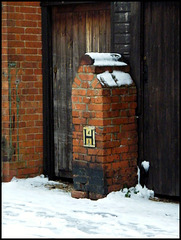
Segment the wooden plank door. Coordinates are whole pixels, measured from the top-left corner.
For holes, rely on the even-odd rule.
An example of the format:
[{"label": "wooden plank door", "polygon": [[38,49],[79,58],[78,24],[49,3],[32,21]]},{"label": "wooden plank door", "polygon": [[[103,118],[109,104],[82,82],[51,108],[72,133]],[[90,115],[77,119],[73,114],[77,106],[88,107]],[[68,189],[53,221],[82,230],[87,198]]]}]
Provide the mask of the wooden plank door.
[{"label": "wooden plank door", "polygon": [[143,144],[144,160],[149,161],[150,164],[148,182],[148,187],[154,190],[156,194],[171,196],[179,196],[179,162],[180,158],[179,145],[179,86],[180,82],[179,73],[180,68],[179,61],[179,23],[180,19],[179,12],[179,2],[145,2],[144,7],[144,82],[144,100],[143,104],[144,116],[144,139]]},{"label": "wooden plank door", "polygon": [[53,97],[54,125],[54,133],[55,177],[65,177],[72,178],[72,112],[71,99],[72,83],[76,73],[79,63],[79,58],[87,52],[95,51],[98,52],[110,52],[110,2],[105,3],[87,4],[79,4],[67,5],[56,7],[52,7],[52,39],[53,73]]}]

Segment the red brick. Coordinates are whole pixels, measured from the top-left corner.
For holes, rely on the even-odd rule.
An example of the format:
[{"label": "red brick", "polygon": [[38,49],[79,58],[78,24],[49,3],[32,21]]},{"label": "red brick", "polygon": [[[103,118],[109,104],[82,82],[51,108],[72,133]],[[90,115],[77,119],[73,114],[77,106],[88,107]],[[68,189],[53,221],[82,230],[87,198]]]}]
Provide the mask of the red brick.
[{"label": "red brick", "polygon": [[112,106],[112,110],[123,109],[128,109],[129,107],[128,103],[113,103]]},{"label": "red brick", "polygon": [[79,73],[78,77],[79,75],[79,78],[83,81],[92,81],[94,78],[94,74],[90,74],[86,73],[88,74],[83,74]]},{"label": "red brick", "polygon": [[27,41],[29,42],[25,42],[25,47],[28,48],[41,48],[42,47],[42,43],[40,42],[31,42]]},{"label": "red brick", "polygon": [[36,29],[37,25],[37,22],[35,21],[26,21],[24,20],[20,21],[16,20],[16,26],[19,27],[17,26],[23,27],[27,27],[25,28],[30,27],[34,28],[35,27]]},{"label": "red brick", "polygon": [[[27,164],[28,167],[38,167],[42,165],[42,161],[38,160],[30,160],[32,161],[28,161]],[[38,154],[37,157],[38,159]],[[33,156],[34,158],[34,155]]]},{"label": "red brick", "polygon": [[95,66],[84,66],[84,72],[87,73],[95,73]]},{"label": "red brick", "polygon": [[133,109],[137,107],[137,103],[136,102],[132,102],[131,104],[130,102],[130,108],[132,109],[133,107]]},{"label": "red brick", "polygon": [[34,6],[40,8],[40,2],[39,1],[35,2],[36,1],[29,1],[31,2],[25,1],[27,2],[23,2],[25,3],[21,5],[26,6],[32,6],[30,7]]},{"label": "red brick", "polygon": [[87,149],[83,147],[77,146],[73,146],[73,152],[83,154],[87,154]]},{"label": "red brick", "polygon": [[75,96],[73,95],[78,96],[76,95],[81,96],[85,96],[86,94],[86,90],[84,89],[72,89],[72,95]]},{"label": "red brick", "polygon": [[22,41],[9,41],[9,45],[8,43],[9,47],[17,48],[15,47],[24,47],[24,42]]},{"label": "red brick", "polygon": [[78,73],[83,72],[84,71],[84,67],[83,66],[79,66],[77,72]]},{"label": "red brick", "polygon": [[86,108],[86,104],[82,104],[74,103],[76,104],[72,104],[72,108],[75,110],[85,110]]},{"label": "red brick", "polygon": [[30,7],[32,8],[28,7],[20,7],[19,10],[20,12],[27,13],[33,13],[33,15],[36,11],[36,7]]},{"label": "red brick", "polygon": [[127,111],[127,116],[132,116],[136,117],[136,113],[135,109],[130,109],[128,110]]},{"label": "red brick", "polygon": [[2,176],[2,181],[5,182],[10,182],[12,180],[13,176],[5,175]]},{"label": "red brick", "polygon": [[129,149],[128,146],[123,146],[121,147],[113,148],[112,150],[112,154],[120,153],[127,152],[128,152]]},{"label": "red brick", "polygon": [[110,111],[111,109],[111,104],[89,104],[88,106],[88,110],[93,111]]},{"label": "red brick", "polygon": [[88,119],[88,125],[97,126],[103,126],[104,124],[103,120],[101,119]]},{"label": "red brick", "polygon": [[100,141],[105,142],[103,141],[108,141],[109,140],[110,142],[111,138],[111,134],[107,134],[105,135],[101,134],[101,135],[96,134],[96,142]]},{"label": "red brick", "polygon": [[94,118],[95,116],[95,112],[85,112],[84,110],[83,115],[83,117],[88,118]]},{"label": "red brick", "polygon": [[138,146],[134,144],[135,145],[130,145],[129,148],[129,152],[137,152],[138,148]]},{"label": "red brick", "polygon": [[35,14],[24,14],[24,19],[27,20],[41,20],[41,15]]},{"label": "red brick", "polygon": [[89,82],[87,81],[83,81],[81,85],[81,88],[89,88],[90,86]]},{"label": "red brick", "polygon": [[19,19],[23,20],[24,18],[24,13],[14,13],[16,12],[12,13],[10,13],[12,12],[8,13],[8,18],[12,20],[15,19]]},{"label": "red brick", "polygon": [[92,155],[103,156],[107,155],[111,155],[111,149],[95,149],[97,150],[92,149],[88,149],[88,154]]},{"label": "red brick", "polygon": [[72,116],[75,117],[79,117],[79,112],[78,111],[74,111],[73,109],[72,114]]},{"label": "red brick", "polygon": [[39,171],[39,168],[38,167],[34,167],[32,168],[18,169],[18,175],[23,175],[30,174],[34,173],[38,175]]},{"label": "red brick", "polygon": [[119,185],[113,184],[115,185],[108,186],[108,191],[109,193],[115,191],[119,191],[122,187]]},{"label": "red brick", "polygon": [[[30,34],[28,33],[33,34],[41,34],[41,28],[28,27],[25,29],[25,33]],[[31,45],[30,44],[30,46],[31,46]]]},{"label": "red brick", "polygon": [[25,68],[37,68],[37,63],[33,62],[22,62],[21,64],[23,65],[20,67]]},{"label": "red brick", "polygon": [[90,97],[83,97],[83,102],[86,103],[90,103],[91,100]]},{"label": "red brick", "polygon": [[137,128],[136,124],[125,124],[127,125],[123,125],[122,128],[123,131],[129,131],[137,129]]},{"label": "red brick", "polygon": [[80,198],[88,198],[88,193],[86,192],[73,190],[71,192],[71,197],[79,199]]},{"label": "red brick", "polygon": [[128,95],[126,96],[121,96],[121,101],[126,102],[132,102],[136,101],[136,95]]},{"label": "red brick", "polygon": [[124,95],[128,93],[128,90],[125,88],[117,88],[112,90],[112,95]]},{"label": "red brick", "polygon": [[129,88],[129,93],[132,94],[136,94],[137,92],[136,87],[132,87],[134,88]]},{"label": "red brick", "polygon": [[122,124],[129,123],[129,118],[125,117],[127,118],[117,118],[112,120],[112,124],[114,125],[118,125]]},{"label": "red brick", "polygon": [[88,110],[91,111],[102,111],[103,107],[102,108],[102,104],[89,104],[88,106]]},{"label": "red brick", "polygon": [[89,196],[88,194],[89,199],[94,200],[96,200],[104,198],[106,195],[96,193],[90,192],[89,191]]},{"label": "red brick", "polygon": [[105,97],[95,97],[95,103],[111,103],[111,98]]},{"label": "red brick", "polygon": [[118,103],[120,101],[120,97],[118,96],[112,96],[111,98],[111,102],[114,103]]},{"label": "red brick", "polygon": [[80,125],[85,124],[86,124],[86,118],[73,118],[73,122],[72,120],[73,124],[82,124]]},{"label": "red brick", "polygon": [[80,78],[79,80],[76,76],[74,79],[74,81],[79,87],[81,83]]},{"label": "red brick", "polygon": [[97,78],[91,83],[93,84],[91,84],[94,89],[98,83],[99,84],[100,84]]}]

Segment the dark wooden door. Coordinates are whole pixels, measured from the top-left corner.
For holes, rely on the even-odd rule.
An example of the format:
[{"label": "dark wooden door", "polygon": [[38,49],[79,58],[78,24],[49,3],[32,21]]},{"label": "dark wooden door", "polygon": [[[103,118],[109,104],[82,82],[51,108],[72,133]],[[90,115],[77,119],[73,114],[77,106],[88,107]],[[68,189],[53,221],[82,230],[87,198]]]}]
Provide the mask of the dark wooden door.
[{"label": "dark wooden door", "polygon": [[144,96],[143,107],[144,113],[143,146],[144,160],[149,161],[150,164],[148,180],[148,187],[154,190],[156,194],[171,196],[179,196],[179,163],[180,159],[179,142],[179,89],[180,82],[179,73],[180,68],[179,61],[180,58],[179,39],[180,34],[179,29],[180,14],[179,16],[179,2],[162,2],[145,2],[144,7],[144,90]]},{"label": "dark wooden door", "polygon": [[54,122],[54,134],[55,176],[60,177],[65,177],[72,178],[72,112],[71,99],[72,83],[76,73],[80,57],[87,52],[110,52],[110,2],[105,3],[87,4],[77,4],[52,7],[52,31],[53,79],[53,100]]}]

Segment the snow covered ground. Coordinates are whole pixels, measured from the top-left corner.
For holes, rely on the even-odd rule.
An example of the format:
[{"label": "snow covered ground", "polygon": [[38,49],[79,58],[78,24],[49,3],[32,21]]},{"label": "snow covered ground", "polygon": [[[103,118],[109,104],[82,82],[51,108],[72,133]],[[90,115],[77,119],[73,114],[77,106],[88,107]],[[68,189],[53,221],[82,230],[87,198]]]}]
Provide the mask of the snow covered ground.
[{"label": "snow covered ground", "polygon": [[2,238],[93,238],[179,238],[179,224],[180,226],[179,204],[175,203],[149,200],[149,197],[154,195],[153,191],[143,188],[139,184],[134,188],[126,189],[108,194],[108,196],[102,199],[96,201],[88,199],[76,199],[71,197],[70,191],[65,191],[67,186],[63,183],[55,181],[50,181],[43,175],[34,178],[22,179],[13,178],[11,182],[7,183],[2,183]]}]

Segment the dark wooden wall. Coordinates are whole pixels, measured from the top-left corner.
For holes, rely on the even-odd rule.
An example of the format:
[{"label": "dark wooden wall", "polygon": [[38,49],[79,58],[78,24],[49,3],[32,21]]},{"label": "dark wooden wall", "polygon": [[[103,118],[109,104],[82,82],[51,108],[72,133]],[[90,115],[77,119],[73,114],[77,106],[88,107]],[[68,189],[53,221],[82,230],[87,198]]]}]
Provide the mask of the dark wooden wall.
[{"label": "dark wooden wall", "polygon": [[150,165],[147,186],[154,190],[155,194],[158,194],[174,196],[179,196],[179,173],[180,151],[179,138],[180,110],[179,106],[180,88],[180,43],[179,39],[180,33],[180,16],[179,7],[180,3],[172,1],[173,2],[144,2],[144,64],[146,72],[144,73],[143,84],[143,101],[144,99],[143,108],[143,145],[142,143],[144,160],[149,161]]}]

